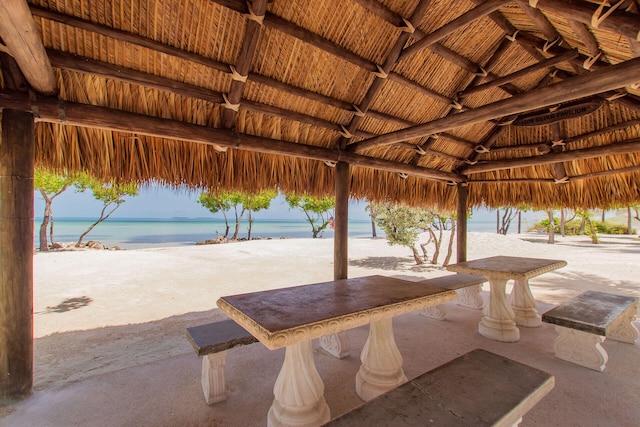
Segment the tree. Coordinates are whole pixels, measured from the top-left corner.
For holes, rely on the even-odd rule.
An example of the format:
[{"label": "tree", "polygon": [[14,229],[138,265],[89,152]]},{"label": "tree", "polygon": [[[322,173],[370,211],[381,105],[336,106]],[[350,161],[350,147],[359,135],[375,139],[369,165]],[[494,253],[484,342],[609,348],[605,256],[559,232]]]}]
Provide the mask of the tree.
[{"label": "tree", "polygon": [[335,206],[335,199],[327,197],[316,197],[305,194],[301,195],[292,193],[284,197],[291,209],[302,209],[312,228],[312,237],[317,238],[319,234],[326,229],[332,220],[333,216],[333,210]]},{"label": "tree", "polygon": [[136,196],[138,193],[138,187],[136,183],[120,183],[113,181],[106,183],[87,174],[80,174],[76,185],[81,192],[87,189],[91,190],[95,199],[101,201],[103,205],[100,216],[79,238],[75,247],[81,246],[83,238],[96,227],[100,223],[106,220],[125,202],[124,196]]},{"label": "tree", "polygon": [[228,237],[230,228],[227,216],[227,211],[232,208],[231,197],[231,193],[224,191],[213,192],[201,193],[198,200],[200,204],[214,214],[220,211],[223,215],[226,227],[224,237]]},{"label": "tree", "polygon": [[249,224],[248,228],[247,239],[251,241],[251,233],[253,221],[253,213],[264,209],[268,209],[272,200],[277,196],[277,192],[275,190],[269,189],[268,190],[264,190],[256,194],[245,194],[243,201],[243,209],[248,210],[248,220]]},{"label": "tree", "polygon": [[49,251],[47,235],[47,229],[50,225],[50,234],[51,244],[54,245],[54,220],[52,206],[53,200],[74,184],[74,177],[70,175],[51,172],[41,168],[36,168],[34,176],[34,188],[39,191],[45,202],[43,217],[39,233],[39,247],[40,251]]},{"label": "tree", "polygon": [[595,245],[600,243],[599,238],[597,234],[597,230],[595,228],[591,219],[591,215],[588,211],[584,210],[577,210],[576,213],[583,221],[588,226],[587,233],[590,237],[592,241]]},{"label": "tree", "polygon": [[416,247],[416,242],[421,231],[428,228],[425,221],[425,212],[419,209],[397,204],[384,203],[382,204],[372,204],[376,214],[376,224],[383,229],[390,245],[401,245],[411,249],[415,262],[419,265],[424,263]]},{"label": "tree", "polygon": [[510,207],[505,207],[501,217],[499,208],[496,212],[497,216],[497,234],[506,235],[510,226],[512,221],[517,217],[520,210],[518,208],[509,206]]}]

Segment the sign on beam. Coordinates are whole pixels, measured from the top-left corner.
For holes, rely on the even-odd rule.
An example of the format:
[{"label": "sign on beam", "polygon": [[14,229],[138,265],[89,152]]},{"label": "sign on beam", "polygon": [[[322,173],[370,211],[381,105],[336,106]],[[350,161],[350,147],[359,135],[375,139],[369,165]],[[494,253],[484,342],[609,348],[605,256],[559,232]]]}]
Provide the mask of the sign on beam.
[{"label": "sign on beam", "polygon": [[579,117],[590,114],[600,109],[601,103],[597,101],[591,101],[560,108],[556,110],[543,113],[538,113],[518,118],[512,124],[515,126],[539,126]]}]

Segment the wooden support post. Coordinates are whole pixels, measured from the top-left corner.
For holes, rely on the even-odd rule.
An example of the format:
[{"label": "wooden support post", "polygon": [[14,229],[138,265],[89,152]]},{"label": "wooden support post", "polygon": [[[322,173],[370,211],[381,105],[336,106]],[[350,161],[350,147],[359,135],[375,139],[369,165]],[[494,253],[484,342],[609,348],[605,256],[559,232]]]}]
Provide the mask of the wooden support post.
[{"label": "wooden support post", "polygon": [[2,113],[2,134],[0,142],[0,403],[28,396],[31,392],[33,380],[33,269],[34,180],[34,123],[32,115],[28,113],[5,109]]},{"label": "wooden support post", "polygon": [[335,168],[335,186],[336,202],[334,224],[335,228],[334,235],[334,280],[344,279],[348,278],[348,213],[349,193],[350,171],[349,164],[344,162],[338,162]]},{"label": "wooden support post", "polygon": [[461,183],[457,185],[457,262],[467,262],[467,226],[468,192],[468,186]]}]

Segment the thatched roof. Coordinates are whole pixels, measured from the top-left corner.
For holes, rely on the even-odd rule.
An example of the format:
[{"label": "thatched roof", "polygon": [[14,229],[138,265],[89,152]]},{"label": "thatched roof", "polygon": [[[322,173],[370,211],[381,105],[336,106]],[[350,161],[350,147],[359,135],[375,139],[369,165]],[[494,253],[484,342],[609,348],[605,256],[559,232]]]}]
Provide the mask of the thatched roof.
[{"label": "thatched roof", "polygon": [[[196,187],[257,189],[267,187],[332,195],[336,160],[351,163],[351,196],[376,200],[389,199],[413,203],[455,207],[457,185],[468,185],[470,205],[504,206],[525,203],[535,206],[606,207],[640,202],[640,52],[639,1],[621,1],[613,8],[600,6],[601,1],[389,0],[277,0],[270,1],[210,0],[106,0],[28,1],[32,24],[15,12],[25,0],[5,0],[17,8],[6,12],[16,25],[0,24],[4,50],[13,56],[32,87],[30,95],[15,92],[4,65],[0,107],[32,110],[37,119],[37,164],[59,169],[86,170],[100,177]],[[41,60],[31,42],[15,41],[10,32],[27,31],[31,24],[46,50]]]}]

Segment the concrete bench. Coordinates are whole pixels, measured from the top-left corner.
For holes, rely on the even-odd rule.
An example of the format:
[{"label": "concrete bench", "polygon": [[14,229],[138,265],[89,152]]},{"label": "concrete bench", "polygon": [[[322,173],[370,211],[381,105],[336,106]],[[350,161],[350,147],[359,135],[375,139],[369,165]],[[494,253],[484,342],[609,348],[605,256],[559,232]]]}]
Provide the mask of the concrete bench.
[{"label": "concrete bench", "polygon": [[638,336],[638,331],[632,323],[635,318],[638,308],[638,298],[593,291],[587,291],[543,314],[542,321],[555,325],[558,336],[554,343],[555,357],[598,371],[603,371],[609,356],[600,344],[608,337],[614,340],[634,344]]},{"label": "concrete bench", "polygon": [[202,362],[201,383],[206,403],[210,405],[227,399],[225,374],[226,354],[228,349],[254,343],[258,340],[234,321],[229,319],[188,328],[187,335],[198,356],[204,356]]},{"label": "concrete bench", "polygon": [[398,387],[331,421],[325,425],[334,427],[347,426],[421,426],[425,425],[442,426],[509,426],[519,424],[523,416],[545,396],[554,386],[554,376],[534,368],[481,349],[476,349],[424,374]]},{"label": "concrete bench", "polygon": [[[476,309],[482,309],[483,305],[483,300],[480,294],[482,287],[482,283],[488,281],[484,276],[460,273],[419,281],[418,283],[433,285],[452,290],[460,290],[457,302],[458,305]],[[421,315],[441,320],[445,319],[446,315],[446,307],[442,304],[434,306],[428,307],[419,311]]]}]

